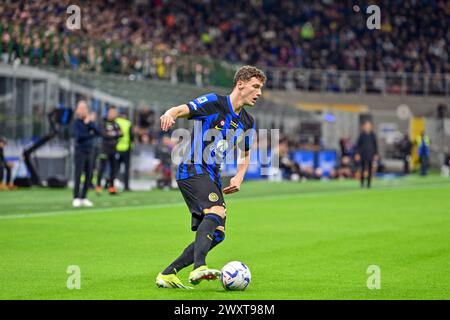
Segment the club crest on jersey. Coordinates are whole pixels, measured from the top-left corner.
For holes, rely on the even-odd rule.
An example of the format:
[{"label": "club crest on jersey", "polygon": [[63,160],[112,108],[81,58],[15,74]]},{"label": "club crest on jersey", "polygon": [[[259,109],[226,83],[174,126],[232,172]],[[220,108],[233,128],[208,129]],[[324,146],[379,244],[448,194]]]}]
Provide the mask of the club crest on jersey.
[{"label": "club crest on jersey", "polygon": [[209,194],[208,198],[211,202],[215,202],[219,200],[219,198],[217,194],[213,192]]}]

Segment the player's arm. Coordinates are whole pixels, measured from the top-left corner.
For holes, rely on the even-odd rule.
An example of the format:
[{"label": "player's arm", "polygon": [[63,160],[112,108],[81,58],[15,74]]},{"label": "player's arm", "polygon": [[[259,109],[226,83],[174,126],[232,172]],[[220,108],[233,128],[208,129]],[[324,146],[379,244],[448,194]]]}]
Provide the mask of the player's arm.
[{"label": "player's arm", "polygon": [[167,131],[174,125],[177,118],[189,117],[189,110],[188,105],[184,104],[168,109],[160,118],[161,124],[161,128],[163,131]]},{"label": "player's arm", "polygon": [[240,191],[240,186],[243,181],[244,177],[249,165],[250,161],[250,150],[246,150],[245,152],[244,150],[244,156],[243,161],[238,161],[237,170],[237,172],[235,176],[230,180],[230,184],[222,190],[225,194],[229,194]]}]

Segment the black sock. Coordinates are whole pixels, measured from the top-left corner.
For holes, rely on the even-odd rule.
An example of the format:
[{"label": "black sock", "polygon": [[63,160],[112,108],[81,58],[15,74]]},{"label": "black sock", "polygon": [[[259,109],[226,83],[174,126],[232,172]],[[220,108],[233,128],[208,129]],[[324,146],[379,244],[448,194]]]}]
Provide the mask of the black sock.
[{"label": "black sock", "polygon": [[205,259],[208,252],[211,246],[213,239],[213,235],[217,227],[222,224],[222,219],[218,214],[210,213],[205,216],[198,228],[196,235],[194,247],[194,269],[195,269],[201,266],[206,265]]},{"label": "black sock", "polygon": [[189,246],[184,249],[183,253],[166,268],[162,273],[164,275],[172,274],[176,274],[177,272],[193,263],[194,259],[194,242],[192,242]]},{"label": "black sock", "polygon": [[[172,274],[176,274],[184,268],[190,265],[194,262],[194,241],[187,247],[186,247],[182,254],[167,267],[162,273],[164,275]],[[215,230],[213,240],[209,249],[209,251],[211,250],[220,243],[224,240],[225,236],[224,232],[219,230]]]}]

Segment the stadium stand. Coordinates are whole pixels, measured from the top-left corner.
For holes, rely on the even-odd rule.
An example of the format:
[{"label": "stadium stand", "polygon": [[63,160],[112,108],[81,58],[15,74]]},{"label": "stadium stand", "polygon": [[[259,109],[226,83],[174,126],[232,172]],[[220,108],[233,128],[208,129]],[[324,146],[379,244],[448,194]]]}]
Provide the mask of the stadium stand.
[{"label": "stadium stand", "polygon": [[[18,62],[33,65],[46,65],[101,72],[132,74],[138,77],[194,82],[200,85],[206,85],[211,81],[218,83],[221,79],[211,79],[211,67],[216,72],[220,64],[206,64],[200,57],[241,64],[250,63],[265,67],[282,67],[327,70],[331,75],[338,70],[421,73],[434,74],[431,79],[437,93],[443,92],[445,84],[443,74],[450,73],[449,45],[450,33],[449,23],[450,9],[446,1],[378,1],[383,10],[381,32],[374,32],[365,27],[365,4],[360,12],[355,12],[348,3],[328,0],[316,1],[276,1],[272,0],[232,1],[217,0],[177,1],[136,1],[134,7],[125,2],[100,0],[79,2],[82,12],[81,30],[73,31],[66,29],[64,12],[68,4],[63,1],[47,0],[43,1],[6,2],[2,5],[0,16],[1,55],[2,61],[7,63]],[[340,88],[330,88],[335,91]]]}]

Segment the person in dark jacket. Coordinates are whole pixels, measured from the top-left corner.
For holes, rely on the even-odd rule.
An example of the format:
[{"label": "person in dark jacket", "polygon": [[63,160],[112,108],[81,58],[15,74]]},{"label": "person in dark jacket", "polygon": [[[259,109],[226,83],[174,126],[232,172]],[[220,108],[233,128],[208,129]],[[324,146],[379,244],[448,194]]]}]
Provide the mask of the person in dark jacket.
[{"label": "person in dark jacket", "polygon": [[[75,140],[75,147],[74,162],[75,166],[74,179],[73,206],[76,207],[84,206],[88,207],[92,207],[93,203],[86,198],[89,186],[92,176],[93,164],[94,142],[95,138],[101,134],[90,117],[87,102],[83,100],[79,101],[75,112],[76,118],[73,123],[72,126],[73,135]],[[84,183],[80,193],[81,176],[84,172]]]},{"label": "person in dark jacket", "polygon": [[412,147],[412,143],[409,138],[408,134],[404,134],[404,136],[402,140],[399,145],[399,147],[401,155],[404,165],[404,174],[409,174],[410,172],[410,162]]},{"label": "person in dark jacket", "polygon": [[[360,179],[361,187],[365,187],[364,186],[365,177],[367,176],[367,188],[371,188],[372,168],[372,162],[378,160],[378,151],[376,137],[373,131],[373,127],[371,121],[365,121],[362,126],[362,131],[358,138],[356,145],[355,156],[355,160],[360,163],[361,172],[360,173]],[[367,175],[365,173],[367,169]]]},{"label": "person in dark jacket", "polygon": [[98,196],[102,191],[101,182],[106,167],[109,163],[109,171],[108,190],[109,194],[114,195],[116,194],[116,190],[114,186],[114,182],[116,170],[116,157],[117,153],[116,148],[118,140],[122,135],[120,127],[115,121],[117,116],[117,109],[114,107],[110,107],[108,111],[107,118],[105,119],[101,128],[102,140],[101,153],[100,151],[99,157],[100,163],[97,178],[96,192]]}]

